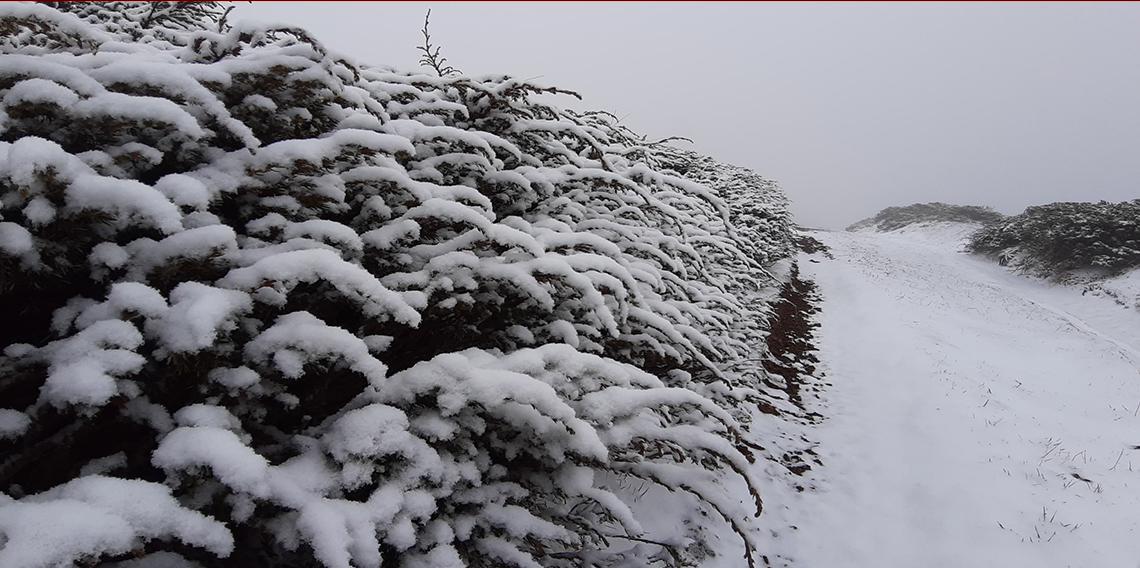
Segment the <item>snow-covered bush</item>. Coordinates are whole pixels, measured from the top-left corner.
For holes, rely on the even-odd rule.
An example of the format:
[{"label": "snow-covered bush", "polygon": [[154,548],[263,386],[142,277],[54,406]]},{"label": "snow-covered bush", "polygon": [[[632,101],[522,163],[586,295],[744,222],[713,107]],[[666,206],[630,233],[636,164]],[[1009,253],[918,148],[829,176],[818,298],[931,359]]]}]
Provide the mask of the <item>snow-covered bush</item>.
[{"label": "snow-covered bush", "polygon": [[1117,202],[1061,202],[1029,207],[1022,213],[983,228],[972,235],[966,247],[972,252],[992,256],[1004,264],[1041,276],[1058,276],[1074,270],[1091,269],[1114,275],[1140,265],[1140,200]]},{"label": "snow-covered bush", "polygon": [[751,561],[760,498],[741,421],[761,398],[765,265],[790,253],[790,222],[779,189],[749,172],[638,139],[603,114],[574,114],[536,101],[532,94],[556,91],[506,77],[438,77],[364,66],[329,53],[302,29],[226,23],[216,3],[63,3],[0,5],[0,289],[0,566],[15,568],[70,565],[141,566],[597,566],[692,565],[718,548],[709,532],[723,526],[743,537]]},{"label": "snow-covered bush", "polygon": [[954,205],[937,202],[922,204],[914,204],[907,206],[885,208],[873,217],[855,223],[846,228],[847,231],[854,231],[872,229],[883,232],[896,230],[911,224],[926,222],[947,222],[989,224],[1001,221],[1005,216],[988,207]]}]

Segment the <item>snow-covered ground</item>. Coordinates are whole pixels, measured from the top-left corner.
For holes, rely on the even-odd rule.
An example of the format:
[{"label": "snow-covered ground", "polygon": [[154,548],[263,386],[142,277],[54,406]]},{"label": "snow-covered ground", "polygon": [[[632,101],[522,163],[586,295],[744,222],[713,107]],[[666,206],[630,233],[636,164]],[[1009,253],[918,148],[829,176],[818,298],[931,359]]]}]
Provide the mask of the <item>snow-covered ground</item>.
[{"label": "snow-covered ground", "polygon": [[[957,251],[970,225],[911,226],[892,233],[814,233],[834,252],[834,261],[819,255],[801,256],[802,271],[820,286],[823,300],[818,333],[822,368],[831,384],[818,403],[827,418],[811,430],[824,465],[805,475],[811,490],[792,495],[786,507],[768,507],[769,523],[796,526],[772,540],[773,553],[800,567],[1140,567],[1140,315],[1133,296],[1123,305],[1113,298],[1014,274],[994,263]],[[1135,275],[1112,285],[1128,293]]]}]

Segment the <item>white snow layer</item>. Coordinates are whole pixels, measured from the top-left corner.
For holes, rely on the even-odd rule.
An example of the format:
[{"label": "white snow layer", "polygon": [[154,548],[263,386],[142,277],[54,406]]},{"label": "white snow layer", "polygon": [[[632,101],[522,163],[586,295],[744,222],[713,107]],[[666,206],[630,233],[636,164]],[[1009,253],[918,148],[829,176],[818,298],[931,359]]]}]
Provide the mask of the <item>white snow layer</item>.
[{"label": "white snow layer", "polygon": [[813,434],[824,466],[806,474],[814,491],[768,497],[783,506],[765,511],[766,525],[795,528],[764,544],[769,554],[795,566],[904,568],[1008,566],[1135,568],[1140,560],[1140,376],[1140,315],[1134,306],[1013,273],[989,261],[956,251],[971,225],[937,224],[907,227],[892,233],[811,233],[833,249],[835,260],[801,254],[801,267],[820,285],[824,299],[819,331],[822,367],[831,385],[817,410],[827,417]]},{"label": "white snow layer", "polygon": [[[38,399],[25,408],[0,408],[0,438],[21,444],[52,426],[43,416],[55,411],[122,419],[153,430],[151,464],[167,473],[167,486],[100,475],[136,475],[138,446],[116,446],[81,467],[82,476],[35,495],[0,495],[0,567],[66,566],[128,554],[152,539],[174,539],[223,557],[235,546],[224,525],[191,510],[217,495],[231,507],[225,522],[248,522],[288,550],[306,544],[328,568],[379,567],[381,548],[395,549],[406,566],[460,566],[459,546],[490,561],[534,565],[546,551],[638,560],[668,553],[639,536],[682,547],[709,536],[705,526],[733,524],[721,541],[756,540],[750,520],[759,507],[736,420],[756,392],[741,368],[758,375],[764,309],[751,270],[763,273],[756,243],[732,238],[728,195],[633,161],[650,148],[604,116],[578,116],[529,99],[541,89],[510,78],[439,78],[354,65],[293,29],[238,23],[230,31],[103,28],[40,5],[6,3],[0,13],[19,33],[0,39],[0,131],[13,142],[0,142],[0,255],[48,278],[75,279],[75,296],[52,305],[51,343],[4,345],[3,368],[46,368]],[[448,334],[409,367],[391,375],[385,363],[426,322]],[[299,391],[329,377],[359,391],[310,416]],[[166,552],[116,564],[121,568],[188,568],[195,563]],[[301,427],[259,423],[276,410],[298,411]],[[72,5],[124,15],[151,5]],[[182,403],[158,395],[196,379]],[[774,186],[758,202],[783,212],[783,198]],[[601,530],[596,536],[569,530],[577,523]],[[645,501],[629,480],[654,488]],[[655,376],[636,367],[678,369]],[[42,32],[18,29],[31,17]]]},{"label": "white snow layer", "polygon": [[232,536],[222,523],[196,512],[185,509],[174,499],[169,488],[162,485],[139,480],[128,480],[91,475],[78,478],[45,492],[16,501],[0,502],[0,566],[7,568],[38,568],[48,566],[71,566],[76,560],[100,553],[122,554],[138,547],[146,540],[175,538],[189,545],[202,547],[219,556],[229,556],[234,546]]},{"label": "white snow layer", "polygon": [[11,409],[0,408],[0,439],[11,438],[15,438],[24,433],[27,429],[30,423],[30,418],[23,412]]}]

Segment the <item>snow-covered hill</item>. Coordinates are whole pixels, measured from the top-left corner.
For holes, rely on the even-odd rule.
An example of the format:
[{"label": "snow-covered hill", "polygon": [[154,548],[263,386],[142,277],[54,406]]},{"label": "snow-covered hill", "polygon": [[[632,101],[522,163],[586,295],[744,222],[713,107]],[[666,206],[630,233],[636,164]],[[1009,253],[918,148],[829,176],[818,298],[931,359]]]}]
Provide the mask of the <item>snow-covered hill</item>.
[{"label": "snow-covered hill", "polygon": [[938,202],[921,204],[917,203],[907,206],[888,207],[871,217],[857,222],[847,227],[848,231],[872,230],[883,231],[891,231],[903,228],[910,224],[946,222],[965,224],[987,224],[1001,221],[1005,216],[987,207],[954,205]]},{"label": "snow-covered hill", "polygon": [[[976,226],[946,223],[910,225],[892,232],[813,232],[833,251],[834,261],[817,254],[801,265],[822,289],[820,359],[831,386],[818,404],[826,419],[811,433],[824,466],[807,473],[815,487],[792,500],[788,508],[766,512],[798,527],[768,545],[791,565],[823,567],[1075,567],[1134,568],[1140,560],[1140,344],[1140,314],[1134,304],[1017,274],[983,258],[960,252],[962,241]],[[1135,273],[1107,284],[1134,293]]]}]

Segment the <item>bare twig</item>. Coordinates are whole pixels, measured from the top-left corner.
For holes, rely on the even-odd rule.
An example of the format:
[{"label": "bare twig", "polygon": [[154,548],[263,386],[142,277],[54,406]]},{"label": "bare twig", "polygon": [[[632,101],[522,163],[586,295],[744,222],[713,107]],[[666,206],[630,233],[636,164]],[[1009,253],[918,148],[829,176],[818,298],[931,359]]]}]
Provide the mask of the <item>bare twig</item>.
[{"label": "bare twig", "polygon": [[462,74],[459,70],[447,64],[447,59],[440,56],[440,47],[431,45],[429,31],[430,9],[428,9],[425,19],[425,23],[422,32],[425,41],[423,45],[416,48],[424,53],[419,62],[420,64],[430,67],[436,72],[438,76],[443,77],[453,74]]},{"label": "bare twig", "polygon": [[1118,455],[1116,462],[1114,462],[1114,466],[1110,467],[1110,471],[1116,470],[1115,469],[1119,463],[1122,457],[1124,449],[1121,449],[1120,453]]}]

